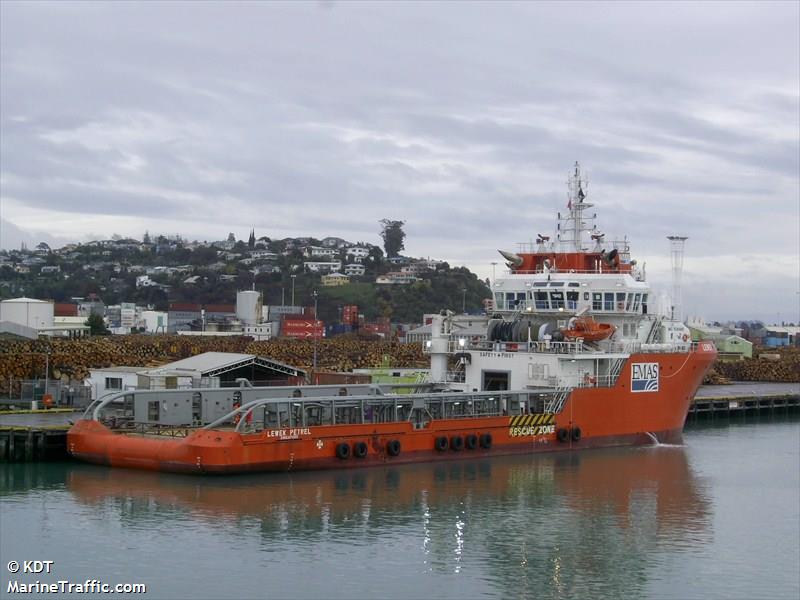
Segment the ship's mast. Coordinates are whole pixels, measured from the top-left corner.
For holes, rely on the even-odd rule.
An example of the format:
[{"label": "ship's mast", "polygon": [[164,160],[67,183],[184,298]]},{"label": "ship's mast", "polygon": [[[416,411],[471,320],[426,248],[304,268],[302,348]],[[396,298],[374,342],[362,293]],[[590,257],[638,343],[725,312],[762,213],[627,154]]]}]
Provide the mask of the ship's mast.
[{"label": "ship's mast", "polygon": [[594,206],[590,203],[585,201],[588,184],[588,179],[581,175],[579,163],[576,161],[574,170],[567,182],[568,188],[568,195],[567,212],[565,218],[559,213],[558,231],[557,238],[561,251],[570,252],[582,252],[588,250],[584,246],[584,232],[595,231],[588,227],[585,218],[594,224],[596,214],[584,217],[584,211]]}]

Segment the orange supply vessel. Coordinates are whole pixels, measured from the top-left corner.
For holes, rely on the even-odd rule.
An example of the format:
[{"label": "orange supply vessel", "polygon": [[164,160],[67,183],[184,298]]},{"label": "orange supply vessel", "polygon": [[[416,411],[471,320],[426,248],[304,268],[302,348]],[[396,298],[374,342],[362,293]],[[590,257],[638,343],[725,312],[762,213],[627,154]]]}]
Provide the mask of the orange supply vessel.
[{"label": "orange supply vessel", "polygon": [[508,261],[508,271],[492,281],[493,307],[486,317],[469,317],[472,322],[484,320],[485,334],[463,338],[459,318],[447,310],[432,317],[426,351],[432,360],[429,381],[409,387],[367,385],[212,388],[169,390],[133,390],[111,394],[94,401],[68,434],[68,450],[78,459],[113,466],[201,474],[341,468],[390,463],[402,463],[679,441],[690,402],[717,353],[712,342],[691,342],[688,329],[676,318],[674,301],[667,310],[656,310],[644,272],[631,257],[627,239],[607,242],[587,211],[586,184],[577,164],[569,183],[567,214],[560,216],[555,236],[539,235],[536,246],[500,252]]}]

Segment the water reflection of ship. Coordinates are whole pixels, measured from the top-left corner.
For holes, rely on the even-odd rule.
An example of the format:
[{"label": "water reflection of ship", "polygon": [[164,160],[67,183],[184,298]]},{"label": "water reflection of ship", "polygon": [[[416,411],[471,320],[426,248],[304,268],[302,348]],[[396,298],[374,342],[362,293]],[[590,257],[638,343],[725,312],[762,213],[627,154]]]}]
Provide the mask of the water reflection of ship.
[{"label": "water reflection of ship", "polygon": [[543,590],[553,597],[591,596],[599,584],[607,597],[646,596],[649,570],[663,545],[685,547],[709,538],[710,506],[704,489],[693,473],[683,447],[660,447],[600,450],[596,452],[504,457],[472,462],[415,464],[398,467],[212,479],[74,465],[66,475],[66,488],[80,502],[133,529],[146,522],[153,526],[188,521],[236,536],[258,534],[264,549],[290,553],[302,545],[332,543],[337,547],[401,544],[423,568],[433,572],[475,571],[506,597],[533,597]]},{"label": "water reflection of ship", "polygon": [[[661,447],[523,457],[441,464],[423,464],[332,473],[296,474],[287,477],[251,476],[200,481],[189,477],[77,466],[67,473],[67,487],[82,503],[99,504],[117,503],[122,512],[188,511],[199,518],[237,520],[242,517],[258,518],[264,532],[312,534],[342,522],[362,522],[375,530],[420,518],[423,511],[446,514],[462,510],[467,499],[473,517],[471,531],[514,538],[522,530],[532,530],[560,519],[567,513],[611,519],[619,530],[641,527],[643,518],[655,528],[653,533],[675,535],[705,528],[708,505],[694,477],[682,448]],[[477,522],[502,507],[503,523],[517,522],[517,527],[496,529],[491,518],[485,523]],[[564,521],[565,530],[574,527]]]}]

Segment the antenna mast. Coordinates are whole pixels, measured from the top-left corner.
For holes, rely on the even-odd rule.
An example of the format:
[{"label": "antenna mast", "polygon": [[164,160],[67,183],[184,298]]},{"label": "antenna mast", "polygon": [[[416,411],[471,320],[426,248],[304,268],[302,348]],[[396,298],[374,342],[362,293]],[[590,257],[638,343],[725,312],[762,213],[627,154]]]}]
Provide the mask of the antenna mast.
[{"label": "antenna mast", "polygon": [[[562,250],[577,252],[581,252],[585,250],[583,246],[584,240],[583,233],[590,230],[584,220],[583,211],[594,205],[584,201],[588,187],[588,181],[586,177],[581,175],[579,163],[576,161],[573,173],[568,180],[568,202],[567,206],[568,212],[562,219],[559,212],[559,231],[562,235],[557,238],[561,243]],[[593,222],[594,216],[588,218]]]}]

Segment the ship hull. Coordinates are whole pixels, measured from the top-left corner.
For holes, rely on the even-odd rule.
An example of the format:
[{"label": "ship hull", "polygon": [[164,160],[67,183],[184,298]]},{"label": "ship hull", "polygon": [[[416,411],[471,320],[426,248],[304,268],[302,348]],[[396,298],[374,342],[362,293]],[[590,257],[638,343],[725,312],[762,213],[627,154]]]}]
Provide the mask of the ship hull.
[{"label": "ship hull", "polygon": [[[706,372],[717,355],[712,344],[700,344],[698,350],[688,353],[631,355],[613,387],[588,387],[574,389],[558,414],[535,414],[435,420],[418,429],[410,422],[326,426],[266,431],[248,434],[219,429],[198,429],[183,438],[169,438],[112,432],[99,421],[79,420],[68,433],[68,450],[79,460],[116,467],[200,474],[219,474],[253,472],[281,472],[316,469],[353,468],[387,464],[471,459],[488,456],[576,450],[603,447],[679,442],[689,405]],[[656,389],[637,390],[633,365],[659,364]],[[368,452],[361,458],[336,454],[342,443],[353,449],[363,441]],[[472,450],[467,439],[478,442]],[[443,448],[441,438],[448,442]]]}]

